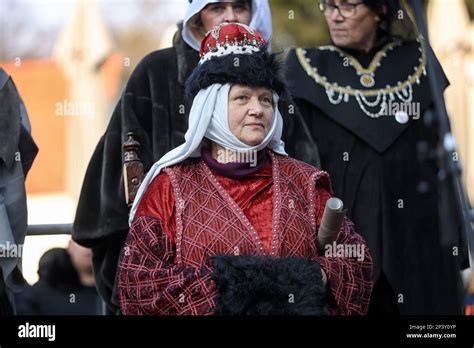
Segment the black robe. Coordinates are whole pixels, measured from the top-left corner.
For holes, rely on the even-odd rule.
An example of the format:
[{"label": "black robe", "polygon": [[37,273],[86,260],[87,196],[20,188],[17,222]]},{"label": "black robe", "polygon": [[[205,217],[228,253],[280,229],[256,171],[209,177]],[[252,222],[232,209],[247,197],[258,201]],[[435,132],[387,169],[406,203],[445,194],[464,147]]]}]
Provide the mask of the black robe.
[{"label": "black robe", "polygon": [[[438,194],[435,163],[422,162],[418,156],[417,145],[421,139],[433,144],[437,137],[435,130],[425,123],[431,118],[432,99],[427,78],[422,73],[419,83],[413,83],[413,101],[419,103],[421,117],[417,120],[411,118],[404,124],[397,122],[393,116],[370,117],[362,111],[354,96],[333,105],[329,100],[325,88],[309,75],[294,49],[289,55],[287,64],[288,78],[292,95],[319,149],[322,169],[328,171],[332,179],[334,193],[344,201],[349,218],[354,222],[357,230],[366,240],[373,257],[375,286],[369,313],[436,314],[460,314],[462,306],[459,269],[467,266],[466,247],[465,241],[459,232],[459,226],[453,226],[453,244],[448,247],[441,248],[438,212]],[[351,54],[366,68],[375,56],[391,39],[387,38],[366,54],[356,52],[313,49],[306,49],[306,61],[331,83],[364,90],[355,69],[347,63],[347,53]],[[420,64],[421,53],[418,41],[405,41],[387,52],[376,71],[374,89],[379,89],[405,81]],[[437,63],[436,68],[445,88],[448,84],[441,67]],[[453,256],[453,247],[457,247],[457,256]],[[426,53],[435,56],[430,49]],[[287,140],[292,143],[291,135]]]},{"label": "black robe", "polygon": [[[192,102],[186,98],[184,84],[199,60],[198,53],[186,44],[182,39],[174,47],[152,52],[139,63],[129,80],[121,98],[113,113],[106,131],[100,140],[91,159],[84,179],[73,228],[73,239],[83,246],[92,248],[94,272],[98,291],[105,302],[109,312],[119,314],[119,303],[115,290],[116,273],[120,250],[128,232],[128,216],[129,210],[125,202],[122,168],[123,158],[122,143],[126,141],[128,132],[134,132],[136,140],[141,144],[138,153],[146,171],[166,153],[184,142],[184,135],[188,127],[188,116]],[[309,143],[314,146],[306,129],[298,126],[301,122],[299,116],[292,116],[291,129],[295,130],[298,140],[291,150],[298,150],[300,160],[317,163]]]}]

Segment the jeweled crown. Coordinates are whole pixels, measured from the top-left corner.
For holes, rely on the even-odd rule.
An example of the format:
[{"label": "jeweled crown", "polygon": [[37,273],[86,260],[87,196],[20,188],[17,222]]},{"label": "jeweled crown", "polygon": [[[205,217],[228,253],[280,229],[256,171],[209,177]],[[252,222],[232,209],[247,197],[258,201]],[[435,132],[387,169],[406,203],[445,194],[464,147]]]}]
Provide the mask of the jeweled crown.
[{"label": "jeweled crown", "polygon": [[266,42],[260,34],[245,24],[237,23],[231,23],[225,22],[215,27],[206,34],[201,44],[200,53],[200,65],[213,57],[218,57],[225,56],[229,54],[251,54],[255,52],[259,52],[262,46],[266,45]]}]

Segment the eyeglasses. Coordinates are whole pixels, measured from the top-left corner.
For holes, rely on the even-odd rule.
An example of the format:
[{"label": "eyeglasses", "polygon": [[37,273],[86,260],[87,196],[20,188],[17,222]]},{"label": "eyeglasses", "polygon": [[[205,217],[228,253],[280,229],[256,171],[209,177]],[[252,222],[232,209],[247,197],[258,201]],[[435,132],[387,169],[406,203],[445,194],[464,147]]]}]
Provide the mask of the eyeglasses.
[{"label": "eyeglasses", "polygon": [[345,18],[353,16],[356,12],[356,7],[364,3],[362,2],[354,4],[348,3],[345,2],[339,5],[337,5],[331,4],[326,2],[328,1],[320,1],[319,6],[320,10],[324,13],[324,15],[328,17],[331,16],[335,9],[337,9],[340,15]]}]

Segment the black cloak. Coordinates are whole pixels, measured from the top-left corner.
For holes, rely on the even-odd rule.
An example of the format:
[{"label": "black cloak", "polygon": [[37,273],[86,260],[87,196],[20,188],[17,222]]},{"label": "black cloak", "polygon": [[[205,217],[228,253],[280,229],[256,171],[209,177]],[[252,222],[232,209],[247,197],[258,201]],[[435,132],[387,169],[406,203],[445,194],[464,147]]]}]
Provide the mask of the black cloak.
[{"label": "black cloak", "polygon": [[[432,112],[433,101],[427,77],[424,73],[422,52],[435,56],[431,49],[422,50],[419,41],[403,41],[391,46],[395,40],[386,36],[368,53],[339,49],[329,45],[322,48],[290,51],[287,66],[291,94],[319,150],[322,169],[328,171],[331,177],[335,195],[343,200],[348,210],[347,214],[366,241],[373,257],[375,286],[369,313],[434,314],[461,314],[462,302],[459,269],[468,266],[465,239],[459,232],[460,226],[453,226],[453,245],[441,248],[438,212],[437,174],[433,162],[421,161],[416,148],[423,141],[433,144],[437,139]],[[364,112],[355,96],[331,92],[335,85],[365,91],[397,86],[411,78],[411,83],[402,97],[408,97],[411,87],[413,107],[419,106],[419,118],[410,117],[399,122],[392,116],[370,117]],[[366,86],[375,83],[373,87],[364,87],[354,66],[359,62],[366,69],[373,60],[381,59],[373,74],[374,81],[365,81]],[[448,82],[438,62],[436,69],[445,89]],[[364,103],[364,107],[373,114],[378,110]],[[375,103],[376,97],[366,97],[369,103]],[[421,73],[417,79],[417,69]],[[319,83],[315,78],[319,74]],[[387,104],[390,98],[387,93]]]}]

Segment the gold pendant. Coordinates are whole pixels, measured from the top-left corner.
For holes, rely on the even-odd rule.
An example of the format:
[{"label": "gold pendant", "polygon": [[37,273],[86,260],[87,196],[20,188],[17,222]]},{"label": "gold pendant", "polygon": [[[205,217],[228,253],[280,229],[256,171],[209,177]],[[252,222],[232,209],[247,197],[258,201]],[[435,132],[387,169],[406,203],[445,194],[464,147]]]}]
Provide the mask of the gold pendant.
[{"label": "gold pendant", "polygon": [[375,85],[375,81],[373,77],[374,76],[372,76],[368,74],[364,74],[360,77],[360,81],[363,86],[369,88],[374,86]]}]

